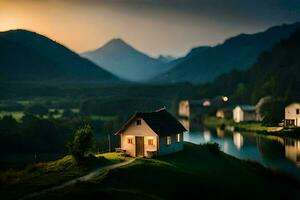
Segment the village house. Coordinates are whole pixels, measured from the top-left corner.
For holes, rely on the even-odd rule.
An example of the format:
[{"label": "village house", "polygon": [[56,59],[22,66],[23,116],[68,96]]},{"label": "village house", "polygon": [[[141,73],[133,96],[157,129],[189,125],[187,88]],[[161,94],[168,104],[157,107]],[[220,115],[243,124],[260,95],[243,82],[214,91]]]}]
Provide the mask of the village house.
[{"label": "village house", "polygon": [[121,149],[131,156],[136,157],[144,156],[149,157],[169,154],[183,150],[183,134],[186,130],[179,121],[174,118],[166,109],[161,109],[156,111],[147,113],[143,113],[139,112],[132,116],[115,135],[120,135],[121,139]]},{"label": "village house", "polygon": [[217,110],[216,113],[216,117],[220,119],[224,119],[224,118],[228,119],[230,118],[231,120],[232,116],[232,112],[231,109],[227,108],[221,108]]},{"label": "village house", "polygon": [[180,101],[179,106],[179,110],[178,112],[181,117],[191,118],[202,112],[203,108],[208,107],[212,104],[211,103],[209,99],[205,99],[201,100],[186,100]]},{"label": "village house", "polygon": [[285,107],[285,118],[284,123],[285,127],[291,128],[296,127],[300,127],[300,103],[292,103]]},{"label": "village house", "polygon": [[248,105],[237,105],[233,110],[233,120],[237,123],[245,121],[256,121],[256,106]]}]

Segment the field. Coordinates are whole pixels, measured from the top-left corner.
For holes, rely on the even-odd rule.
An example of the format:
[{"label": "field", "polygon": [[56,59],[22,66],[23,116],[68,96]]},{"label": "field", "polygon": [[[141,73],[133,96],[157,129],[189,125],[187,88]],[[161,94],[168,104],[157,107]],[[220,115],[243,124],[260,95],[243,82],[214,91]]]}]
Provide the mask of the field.
[{"label": "field", "polygon": [[[224,199],[248,199],[252,198],[259,199],[284,199],[288,193],[289,198],[297,197],[300,186],[298,182],[291,178],[278,172],[270,171],[258,164],[251,162],[236,159],[219,151],[218,146],[213,144],[199,145],[185,144],[184,151],[169,156],[161,157],[157,159],[146,159],[142,158],[138,159],[129,165],[121,168],[110,170],[100,174],[99,176],[88,182],[80,182],[75,185],[43,196],[38,198],[49,199],[79,199],[83,198],[88,199],[99,197],[106,199],[145,199],[176,199],[183,194],[187,199],[192,198],[198,199],[207,197],[213,199],[219,198]],[[44,179],[37,183],[31,182],[31,187],[37,184],[41,184],[48,179]],[[56,162],[55,166],[59,167]]]}]

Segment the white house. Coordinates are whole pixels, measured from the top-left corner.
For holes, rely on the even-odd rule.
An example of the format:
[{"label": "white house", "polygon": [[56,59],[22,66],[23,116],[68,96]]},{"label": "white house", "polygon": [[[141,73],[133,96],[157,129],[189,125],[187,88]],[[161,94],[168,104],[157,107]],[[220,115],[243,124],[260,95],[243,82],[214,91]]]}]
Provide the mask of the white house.
[{"label": "white house", "polygon": [[161,109],[156,111],[147,113],[142,113],[138,112],[130,118],[116,134],[121,136],[121,149],[133,157],[137,157],[142,156],[151,157],[154,155],[165,155],[169,154],[183,150],[183,134],[186,130],[179,121],[174,118],[166,109]]},{"label": "white house", "polygon": [[251,105],[238,105],[240,106],[236,106],[233,110],[233,120],[238,123],[244,121],[256,121],[256,107]]},{"label": "white house", "polygon": [[300,103],[292,103],[285,107],[285,118],[284,123],[285,127],[300,127]]}]

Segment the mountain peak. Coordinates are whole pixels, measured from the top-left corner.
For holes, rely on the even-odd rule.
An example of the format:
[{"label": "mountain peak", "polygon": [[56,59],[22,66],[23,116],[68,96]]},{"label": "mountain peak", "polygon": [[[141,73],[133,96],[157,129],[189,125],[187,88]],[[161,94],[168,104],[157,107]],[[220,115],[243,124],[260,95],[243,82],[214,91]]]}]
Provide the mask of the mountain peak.
[{"label": "mountain peak", "polygon": [[124,47],[129,48],[133,48],[133,47],[126,43],[123,39],[119,38],[115,38],[111,40],[101,47],[102,48],[106,47],[107,49],[107,47],[120,48]]}]

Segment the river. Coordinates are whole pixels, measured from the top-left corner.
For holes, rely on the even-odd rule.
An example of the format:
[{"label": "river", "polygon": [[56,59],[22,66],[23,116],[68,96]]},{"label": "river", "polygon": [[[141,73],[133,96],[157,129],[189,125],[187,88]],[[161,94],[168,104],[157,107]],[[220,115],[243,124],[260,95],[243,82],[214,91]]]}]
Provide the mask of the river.
[{"label": "river", "polygon": [[201,144],[210,142],[219,144],[222,151],[228,154],[240,159],[256,161],[269,168],[276,169],[287,173],[299,179],[300,179],[300,140],[289,138],[285,138],[273,136],[264,136],[253,133],[241,132],[231,132],[222,130],[218,128],[214,129],[209,129],[203,128],[196,131],[192,131],[184,133],[184,140],[196,144]]}]

